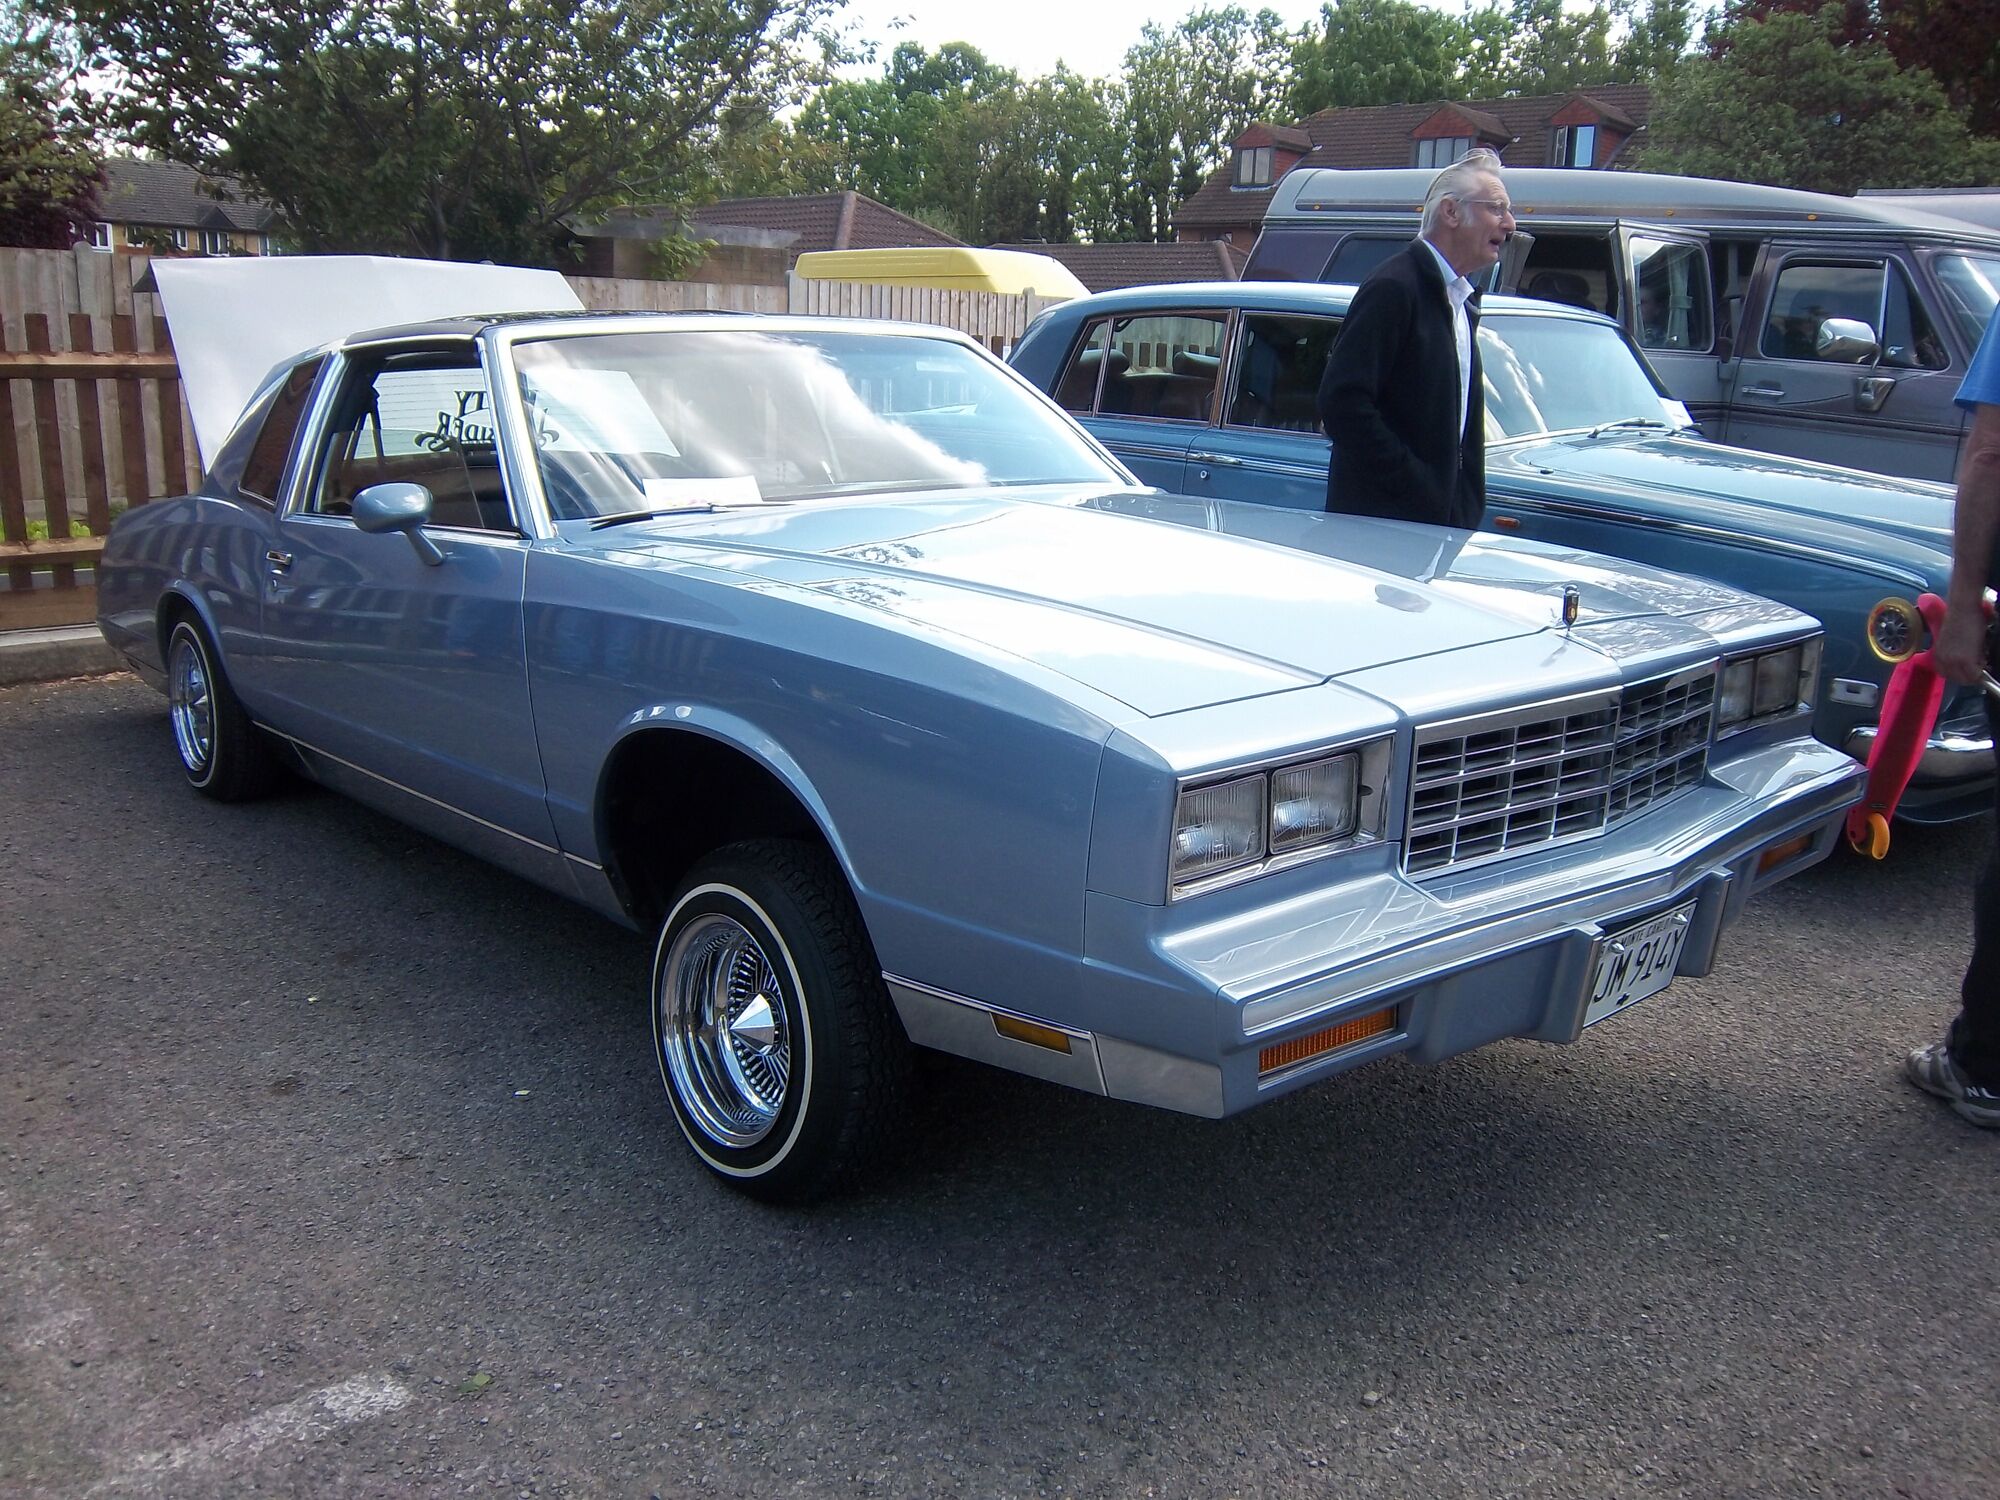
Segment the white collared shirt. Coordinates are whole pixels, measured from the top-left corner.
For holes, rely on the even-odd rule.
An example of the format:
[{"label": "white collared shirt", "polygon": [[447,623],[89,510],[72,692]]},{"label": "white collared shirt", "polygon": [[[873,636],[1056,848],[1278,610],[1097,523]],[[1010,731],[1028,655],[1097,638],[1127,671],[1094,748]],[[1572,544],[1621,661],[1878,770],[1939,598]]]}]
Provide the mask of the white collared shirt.
[{"label": "white collared shirt", "polygon": [[1445,288],[1452,304],[1460,402],[1460,421],[1458,431],[1463,434],[1468,415],[1469,390],[1472,351],[1470,321],[1465,307],[1475,289],[1469,279],[1457,273],[1439,250],[1426,238],[1420,242],[1429,249],[1441,267],[1445,280]]}]

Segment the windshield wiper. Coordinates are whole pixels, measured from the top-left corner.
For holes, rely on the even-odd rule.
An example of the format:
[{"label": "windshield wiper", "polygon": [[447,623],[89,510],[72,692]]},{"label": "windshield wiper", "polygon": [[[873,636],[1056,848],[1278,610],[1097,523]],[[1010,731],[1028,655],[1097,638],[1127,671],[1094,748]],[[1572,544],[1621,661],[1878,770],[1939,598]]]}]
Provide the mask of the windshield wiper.
[{"label": "windshield wiper", "polygon": [[632,511],[594,518],[590,523],[591,530],[595,531],[635,522],[676,515],[696,513],[711,513],[716,509],[712,502],[700,502],[682,506]]},{"label": "windshield wiper", "polygon": [[1630,428],[1672,432],[1678,430],[1675,425],[1662,419],[1635,416],[1602,423],[1589,429],[1587,436],[1593,438],[1613,429]]}]

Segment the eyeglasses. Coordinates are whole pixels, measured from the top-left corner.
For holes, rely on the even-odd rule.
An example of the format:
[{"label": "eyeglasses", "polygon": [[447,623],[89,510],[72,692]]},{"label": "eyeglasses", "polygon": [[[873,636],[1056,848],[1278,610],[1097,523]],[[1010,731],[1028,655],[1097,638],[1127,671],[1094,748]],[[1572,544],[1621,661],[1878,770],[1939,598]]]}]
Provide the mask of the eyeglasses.
[{"label": "eyeglasses", "polygon": [[1511,203],[1507,200],[1500,200],[1476,198],[1462,198],[1457,201],[1464,203],[1477,204],[1489,209],[1498,217],[1512,217]]}]

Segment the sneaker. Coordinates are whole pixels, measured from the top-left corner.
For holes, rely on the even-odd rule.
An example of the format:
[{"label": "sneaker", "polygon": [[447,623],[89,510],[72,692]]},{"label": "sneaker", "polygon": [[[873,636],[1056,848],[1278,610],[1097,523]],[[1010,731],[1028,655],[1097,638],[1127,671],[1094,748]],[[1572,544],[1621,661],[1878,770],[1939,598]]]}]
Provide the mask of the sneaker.
[{"label": "sneaker", "polygon": [[1986,1128],[2000,1128],[2000,1091],[1971,1084],[1951,1058],[1946,1042],[1936,1042],[1915,1050],[1906,1057],[1904,1071],[1911,1082],[1931,1094],[1949,1101],[1957,1114],[1974,1124]]}]

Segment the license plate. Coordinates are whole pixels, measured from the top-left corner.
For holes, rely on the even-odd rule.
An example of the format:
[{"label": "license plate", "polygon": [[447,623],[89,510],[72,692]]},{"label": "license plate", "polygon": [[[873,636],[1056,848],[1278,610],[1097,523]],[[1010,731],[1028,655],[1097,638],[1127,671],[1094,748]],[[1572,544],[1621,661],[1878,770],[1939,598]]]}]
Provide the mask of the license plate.
[{"label": "license plate", "polygon": [[1593,982],[1582,1023],[1584,1028],[1628,1008],[1666,988],[1672,980],[1689,930],[1695,903],[1691,902],[1601,939]]}]

